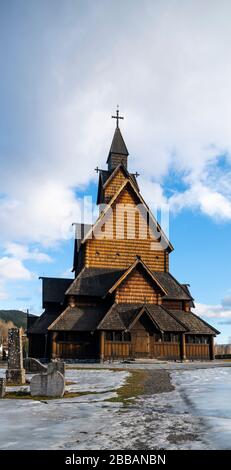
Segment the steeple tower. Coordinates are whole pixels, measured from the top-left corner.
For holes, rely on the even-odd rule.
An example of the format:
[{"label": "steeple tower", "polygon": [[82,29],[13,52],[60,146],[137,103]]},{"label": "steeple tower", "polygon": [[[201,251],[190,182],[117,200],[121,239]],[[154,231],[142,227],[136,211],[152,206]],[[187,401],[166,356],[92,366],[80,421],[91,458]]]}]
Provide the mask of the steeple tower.
[{"label": "steeple tower", "polygon": [[119,125],[119,119],[123,119],[123,117],[119,115],[119,110],[117,105],[117,107],[116,116],[112,116],[113,119],[116,119],[116,127],[113,138],[112,142],[107,161],[108,166],[108,170],[110,171],[114,170],[121,162],[123,164],[126,169],[127,167],[127,158],[129,154],[125,143],[120,130]]}]

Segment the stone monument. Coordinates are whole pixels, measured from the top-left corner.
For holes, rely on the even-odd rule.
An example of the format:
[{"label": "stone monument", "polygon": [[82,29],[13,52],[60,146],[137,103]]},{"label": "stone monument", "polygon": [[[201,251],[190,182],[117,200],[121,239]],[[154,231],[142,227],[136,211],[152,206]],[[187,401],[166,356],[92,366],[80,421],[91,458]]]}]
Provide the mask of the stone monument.
[{"label": "stone monument", "polygon": [[6,378],[7,384],[11,384],[18,385],[25,384],[25,370],[23,367],[23,359],[22,336],[22,330],[18,328],[11,328],[8,332],[8,368],[6,371]]},{"label": "stone monument", "polygon": [[54,370],[47,373],[43,373],[34,375],[31,380],[30,385],[31,396],[56,397],[63,397],[65,390],[65,380],[62,374],[58,370]]},{"label": "stone monument", "polygon": [[61,373],[64,377],[65,379],[65,362],[57,361],[52,361],[54,362],[50,362],[47,367],[47,373],[51,373],[57,371]]}]

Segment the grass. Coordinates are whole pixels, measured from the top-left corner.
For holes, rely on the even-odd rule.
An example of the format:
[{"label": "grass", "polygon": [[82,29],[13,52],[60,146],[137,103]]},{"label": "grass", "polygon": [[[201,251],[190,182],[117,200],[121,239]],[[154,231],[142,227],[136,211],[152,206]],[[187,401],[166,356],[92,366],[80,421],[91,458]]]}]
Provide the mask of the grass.
[{"label": "grass", "polygon": [[[148,370],[135,370],[127,369],[126,372],[129,372],[129,376],[124,384],[118,389],[107,390],[106,392],[87,391],[81,392],[65,392],[63,398],[76,398],[87,395],[95,395],[99,394],[112,392],[116,392],[117,396],[107,399],[106,397],[104,401],[111,402],[122,403],[124,406],[132,404],[137,397],[144,394],[145,386],[145,382],[148,376]],[[39,401],[46,401],[54,399],[54,397],[50,397],[36,396],[32,397],[29,391],[22,390],[18,391],[7,392],[4,398],[11,399],[29,399]],[[77,367],[76,370],[97,370],[91,367],[85,368]],[[124,371],[124,369],[116,369],[108,368],[108,370],[115,372]],[[67,380],[66,384],[67,386],[75,383]]]},{"label": "grass", "polygon": [[[61,397],[57,397],[37,396],[31,396],[30,392],[24,391],[15,391],[13,392],[8,392],[6,393],[4,398],[7,399],[29,399],[37,401],[46,401],[56,399]],[[62,398],[74,398],[83,396],[88,395],[96,395],[103,392],[84,391],[86,392],[66,392]],[[106,393],[108,392],[104,392],[102,393]]]},{"label": "grass", "polygon": [[122,405],[127,405],[133,403],[135,399],[139,396],[144,394],[145,388],[145,382],[148,376],[148,370],[127,370],[130,374],[124,385],[117,390],[117,396],[106,400],[109,402],[118,402],[124,404]]}]

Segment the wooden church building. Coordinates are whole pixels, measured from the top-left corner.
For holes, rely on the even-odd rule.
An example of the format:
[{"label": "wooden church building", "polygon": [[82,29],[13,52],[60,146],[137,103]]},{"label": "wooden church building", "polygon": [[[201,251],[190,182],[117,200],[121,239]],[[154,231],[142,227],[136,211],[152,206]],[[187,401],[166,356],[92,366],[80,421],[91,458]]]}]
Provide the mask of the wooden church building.
[{"label": "wooden church building", "polygon": [[169,258],[173,248],[142,197],[137,180],[137,174],[130,173],[128,167],[128,152],[119,127],[120,112],[116,113],[116,127],[107,161],[107,169],[98,171],[99,175],[97,203],[99,207],[99,217],[93,226],[80,224],[76,226],[76,236],[74,246],[74,279],[42,278],[43,300],[44,311],[40,317],[28,316],[29,355],[36,358],[86,360],[120,360],[132,358],[155,358],[175,360],[194,359],[214,359],[214,338],[219,332],[192,312],[193,300],[187,284],[182,284],[173,277],[169,270]]}]

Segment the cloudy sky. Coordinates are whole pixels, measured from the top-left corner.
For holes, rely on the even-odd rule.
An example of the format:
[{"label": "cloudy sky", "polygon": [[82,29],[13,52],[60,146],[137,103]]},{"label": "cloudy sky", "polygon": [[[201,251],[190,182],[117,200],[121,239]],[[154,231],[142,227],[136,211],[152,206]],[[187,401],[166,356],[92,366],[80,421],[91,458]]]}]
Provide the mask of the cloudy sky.
[{"label": "cloudy sky", "polygon": [[65,0],[0,0],[0,279],[0,309],[14,308],[25,309],[41,314],[41,287],[38,275],[71,276],[73,248],[71,223],[79,220],[83,195],[96,197],[97,177],[94,168],[105,164],[115,125],[110,117],[118,102],[125,118],[121,126],[129,152],[129,169],[140,172],[139,183],[143,194],[151,206],[168,203],[170,207],[170,237],[175,249],[171,256],[171,271],[180,281],[190,283],[193,296],[197,301],[197,312],[223,332],[218,341],[227,341],[231,334],[231,258],[230,254],[231,222],[231,32],[230,24],[231,6],[230,0],[187,0]]}]

